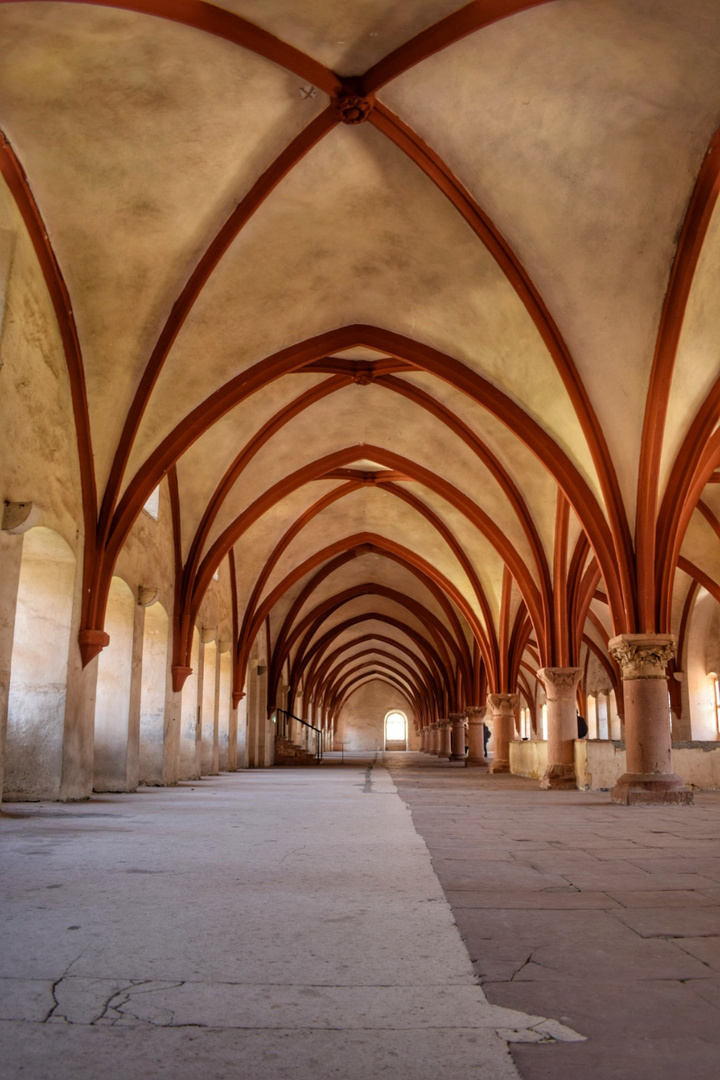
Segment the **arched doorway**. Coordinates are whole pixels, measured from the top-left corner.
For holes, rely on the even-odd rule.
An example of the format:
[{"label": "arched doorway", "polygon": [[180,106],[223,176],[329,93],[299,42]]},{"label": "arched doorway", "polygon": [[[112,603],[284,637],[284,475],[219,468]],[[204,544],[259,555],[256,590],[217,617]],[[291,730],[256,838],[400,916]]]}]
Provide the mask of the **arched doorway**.
[{"label": "arched doorway", "polygon": [[407,750],[407,718],[405,714],[398,710],[390,710],[385,717],[385,750],[403,751]]}]

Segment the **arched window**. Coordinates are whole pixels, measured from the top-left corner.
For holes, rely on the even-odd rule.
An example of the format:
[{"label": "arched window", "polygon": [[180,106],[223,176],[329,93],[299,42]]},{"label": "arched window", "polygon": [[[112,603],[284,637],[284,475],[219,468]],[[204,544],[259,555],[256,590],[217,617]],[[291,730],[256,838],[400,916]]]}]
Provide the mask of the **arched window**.
[{"label": "arched window", "polygon": [[386,743],[386,749],[407,749],[407,719],[404,713],[394,710],[387,713],[385,719]]}]

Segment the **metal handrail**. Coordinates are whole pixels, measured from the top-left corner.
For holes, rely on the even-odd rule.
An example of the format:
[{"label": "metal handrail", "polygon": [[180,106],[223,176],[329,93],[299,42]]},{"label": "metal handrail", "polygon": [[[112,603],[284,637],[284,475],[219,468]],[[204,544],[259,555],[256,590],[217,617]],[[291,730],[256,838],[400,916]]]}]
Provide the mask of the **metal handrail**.
[{"label": "metal handrail", "polygon": [[[314,731],[317,736],[317,747],[315,756],[318,762],[321,762],[323,757],[323,734],[322,729],[315,727],[307,721],[293,714],[282,708],[276,707],[274,713],[282,715],[283,719],[282,724],[278,726],[278,734],[285,738],[288,738],[288,720],[291,719],[299,723],[310,730]],[[282,733],[279,729],[282,725]]]}]

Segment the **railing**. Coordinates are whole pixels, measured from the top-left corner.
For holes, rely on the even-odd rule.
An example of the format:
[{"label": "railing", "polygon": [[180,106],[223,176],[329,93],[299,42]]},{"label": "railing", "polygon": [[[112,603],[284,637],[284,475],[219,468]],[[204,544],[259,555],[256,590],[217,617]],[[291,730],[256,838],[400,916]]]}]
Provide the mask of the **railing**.
[{"label": "railing", "polygon": [[314,753],[318,762],[322,761],[323,755],[323,731],[319,728],[315,727],[306,721],[283,709],[277,707],[274,711],[278,730],[276,734],[287,739],[292,739],[291,728],[291,720],[307,729],[307,747],[308,752]]}]

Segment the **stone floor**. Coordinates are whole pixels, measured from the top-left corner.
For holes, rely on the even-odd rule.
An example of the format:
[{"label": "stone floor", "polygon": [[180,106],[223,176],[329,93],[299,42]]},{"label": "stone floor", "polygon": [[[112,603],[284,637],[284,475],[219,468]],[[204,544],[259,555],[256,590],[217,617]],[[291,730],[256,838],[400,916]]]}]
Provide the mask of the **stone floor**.
[{"label": "stone floor", "polygon": [[[168,789],[143,789],[132,795],[102,796],[83,804],[4,804],[0,816],[0,885],[3,919],[0,935],[0,1073],[4,1080],[319,1080],[383,1080],[518,1080],[508,1045],[516,1040],[571,1041],[559,1048],[568,1054],[579,1035],[556,1021],[551,997],[530,1014],[487,1002],[412,817],[384,767],[358,760],[339,765],[244,772]],[[503,898],[520,895],[509,871],[531,876],[538,872],[502,858],[504,809],[484,837],[494,861],[469,843],[484,811],[473,800],[511,802],[504,789],[489,796],[480,777],[447,776],[415,757],[415,770],[397,770],[404,794],[437,855],[442,850],[449,895],[473,902],[473,874],[493,883],[496,924],[471,918],[462,923],[474,956],[484,955],[496,977],[493,994],[518,966],[511,925],[503,929]],[[715,1016],[713,1004],[698,997],[698,1007]]]},{"label": "stone floor", "polygon": [[716,1080],[720,1075],[720,792],[696,793],[693,807],[624,808],[609,804],[607,793],[541,792],[534,781],[459,768],[421,755],[384,755],[400,794],[412,811],[414,825],[429,847],[434,867],[490,1002],[531,1012],[543,1011],[589,1038],[573,1044],[515,1044],[512,1055],[524,1080],[661,1080],[683,1076],[693,1080]]}]

